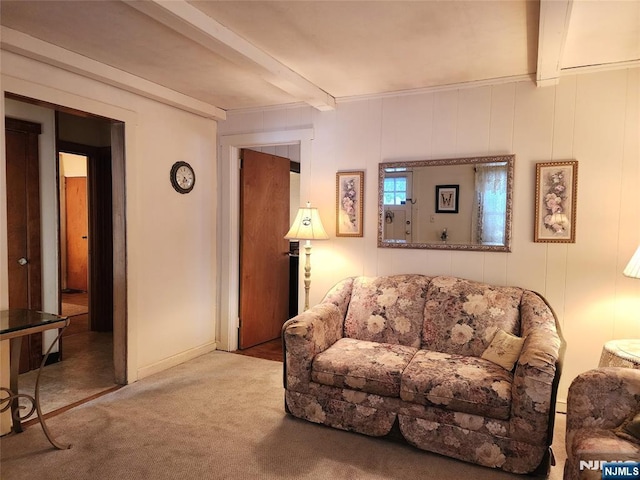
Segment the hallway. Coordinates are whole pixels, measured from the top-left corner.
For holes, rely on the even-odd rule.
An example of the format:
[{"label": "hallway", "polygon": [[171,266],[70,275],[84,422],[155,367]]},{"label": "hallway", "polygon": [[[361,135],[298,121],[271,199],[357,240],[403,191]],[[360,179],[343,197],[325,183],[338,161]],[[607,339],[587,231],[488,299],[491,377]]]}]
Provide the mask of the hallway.
[{"label": "hallway", "polygon": [[[120,387],[114,383],[113,352],[113,336],[111,332],[89,332],[88,320],[87,293],[63,293],[62,314],[70,317],[70,324],[64,332],[62,342],[62,361],[48,365],[43,368],[40,380],[40,403],[44,414],[64,410]],[[19,375],[19,392],[33,396],[38,369]]]}]

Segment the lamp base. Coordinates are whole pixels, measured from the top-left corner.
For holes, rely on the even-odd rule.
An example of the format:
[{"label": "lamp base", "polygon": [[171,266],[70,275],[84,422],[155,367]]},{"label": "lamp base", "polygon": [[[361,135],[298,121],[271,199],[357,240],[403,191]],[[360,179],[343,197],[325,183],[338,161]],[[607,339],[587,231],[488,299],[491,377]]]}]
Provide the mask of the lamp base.
[{"label": "lamp base", "polygon": [[305,296],[305,304],[304,309],[305,311],[309,309],[309,295],[311,279],[311,267],[310,263],[311,249],[311,244],[309,240],[307,240],[305,246],[305,276],[304,280]]}]

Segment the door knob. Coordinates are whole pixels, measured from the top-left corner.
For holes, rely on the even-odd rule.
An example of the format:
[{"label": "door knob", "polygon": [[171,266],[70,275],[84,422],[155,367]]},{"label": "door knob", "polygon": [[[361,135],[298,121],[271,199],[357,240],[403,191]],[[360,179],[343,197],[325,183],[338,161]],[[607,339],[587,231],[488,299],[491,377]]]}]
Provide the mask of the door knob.
[{"label": "door knob", "polygon": [[28,260],[26,258],[22,257],[17,261],[19,265],[23,266],[27,264],[28,264]]}]

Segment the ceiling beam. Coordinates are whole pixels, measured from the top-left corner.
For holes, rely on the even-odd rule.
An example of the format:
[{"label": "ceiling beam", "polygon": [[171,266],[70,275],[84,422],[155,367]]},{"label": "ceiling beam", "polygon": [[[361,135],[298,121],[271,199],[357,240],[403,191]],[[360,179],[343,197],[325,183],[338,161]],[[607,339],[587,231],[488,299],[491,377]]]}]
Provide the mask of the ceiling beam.
[{"label": "ceiling beam", "polygon": [[559,84],[562,58],[570,20],[573,0],[540,0],[540,7],[538,49],[538,53],[536,77],[536,85],[540,87]]},{"label": "ceiling beam", "polygon": [[7,27],[0,26],[0,48],[4,50],[66,70],[150,99],[208,118],[219,120],[226,120],[226,112],[215,106],[185,95],[137,76],[91,59]]},{"label": "ceiling beam", "polygon": [[255,73],[269,83],[291,95],[298,101],[304,102],[322,111],[335,109],[335,98],[288,67],[195,7],[184,0],[150,0],[141,2],[136,0],[122,0],[130,6],[217,54],[242,67],[248,67]]}]

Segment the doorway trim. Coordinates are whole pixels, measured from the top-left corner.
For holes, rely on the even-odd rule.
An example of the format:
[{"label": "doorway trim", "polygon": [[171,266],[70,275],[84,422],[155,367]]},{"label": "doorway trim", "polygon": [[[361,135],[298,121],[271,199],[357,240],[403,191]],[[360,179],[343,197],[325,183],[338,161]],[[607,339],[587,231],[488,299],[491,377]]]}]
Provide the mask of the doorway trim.
[{"label": "doorway trim", "polygon": [[310,191],[310,175],[312,156],[312,141],[314,137],[314,129],[303,129],[228,135],[220,136],[220,181],[221,187],[218,213],[220,220],[218,243],[219,247],[218,254],[220,269],[218,285],[220,336],[220,349],[233,352],[238,349],[239,295],[239,240],[240,230],[239,221],[240,169],[239,152],[243,148],[289,145],[299,145],[301,170],[300,187],[302,198]]},{"label": "doorway trim", "polygon": [[[130,205],[126,202],[127,184],[131,184],[135,172],[125,172],[127,166],[135,165],[137,137],[138,114],[134,111],[100,101],[80,96],[70,92],[2,74],[0,89],[3,105],[1,112],[4,116],[4,101],[7,96],[20,100],[63,111],[68,110],[87,113],[115,121],[112,125],[112,136],[111,140],[113,169],[114,247],[114,364],[116,371],[116,383],[125,384],[135,382],[138,378],[137,351],[137,332],[136,315],[127,315],[133,308],[127,294],[132,283],[127,263],[128,235],[126,220]],[[0,241],[0,247],[6,256],[6,245]],[[7,273],[0,268],[0,279]],[[0,183],[4,178],[0,173]]]}]

